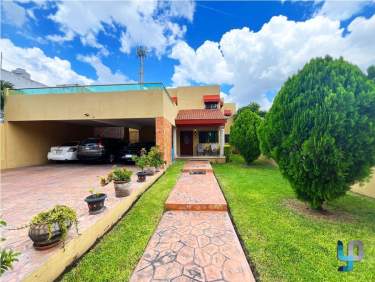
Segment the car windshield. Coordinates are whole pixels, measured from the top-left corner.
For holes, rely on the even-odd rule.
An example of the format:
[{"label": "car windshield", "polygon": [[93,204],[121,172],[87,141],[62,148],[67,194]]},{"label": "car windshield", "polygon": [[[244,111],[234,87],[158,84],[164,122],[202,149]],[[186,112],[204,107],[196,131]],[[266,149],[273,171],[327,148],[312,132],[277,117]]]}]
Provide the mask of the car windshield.
[{"label": "car windshield", "polygon": [[78,142],[69,142],[62,144],[62,146],[77,146],[78,144]]},{"label": "car windshield", "polygon": [[99,139],[95,138],[90,138],[83,140],[81,143],[81,145],[94,144],[98,143]]}]

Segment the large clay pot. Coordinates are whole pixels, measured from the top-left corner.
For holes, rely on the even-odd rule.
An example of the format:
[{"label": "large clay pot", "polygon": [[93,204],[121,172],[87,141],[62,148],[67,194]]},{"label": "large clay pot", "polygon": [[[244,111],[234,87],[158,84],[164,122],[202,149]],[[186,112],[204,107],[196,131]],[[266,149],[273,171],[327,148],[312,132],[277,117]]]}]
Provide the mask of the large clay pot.
[{"label": "large clay pot", "polygon": [[146,175],[146,173],[141,171],[142,172],[137,172],[138,180],[138,182],[145,182],[146,178],[147,173]]},{"label": "large clay pot", "polygon": [[[51,236],[49,236],[48,224],[35,224],[30,226],[29,232],[28,234],[33,243],[34,248],[38,250],[43,250],[51,248],[57,245],[61,242],[62,237],[62,233],[58,223],[54,223],[51,227]],[[72,223],[68,223],[67,226],[69,229]]]},{"label": "large clay pot", "polygon": [[85,201],[88,205],[89,210],[89,214],[98,214],[102,212],[105,209],[104,202],[107,197],[107,195],[103,193],[99,193],[101,194],[93,194],[85,198]]},{"label": "large clay pot", "polygon": [[131,185],[129,181],[114,181],[114,183],[115,193],[116,197],[125,197],[130,195],[131,193],[131,189],[130,187]]}]

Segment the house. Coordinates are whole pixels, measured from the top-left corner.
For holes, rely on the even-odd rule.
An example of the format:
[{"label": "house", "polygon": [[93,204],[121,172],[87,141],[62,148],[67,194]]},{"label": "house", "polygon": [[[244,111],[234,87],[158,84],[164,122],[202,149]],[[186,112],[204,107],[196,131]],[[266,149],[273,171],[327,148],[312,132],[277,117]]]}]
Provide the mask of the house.
[{"label": "house", "polygon": [[46,162],[46,155],[50,146],[73,140],[81,140],[85,138],[95,136],[100,132],[109,132],[103,128],[113,128],[122,129],[115,131],[126,141],[133,141],[136,137],[141,142],[155,142],[164,154],[164,159],[168,162],[178,158],[185,158],[208,159],[214,162],[225,162],[224,151],[224,144],[228,136],[232,119],[236,109],[234,104],[224,102],[220,95],[220,89],[219,85],[207,86],[195,86],[171,88],[166,89],[162,83],[146,83],[144,84],[94,85],[86,86],[65,86],[8,90],[7,101],[5,105],[5,121],[1,128],[1,168],[10,168],[42,164]]}]

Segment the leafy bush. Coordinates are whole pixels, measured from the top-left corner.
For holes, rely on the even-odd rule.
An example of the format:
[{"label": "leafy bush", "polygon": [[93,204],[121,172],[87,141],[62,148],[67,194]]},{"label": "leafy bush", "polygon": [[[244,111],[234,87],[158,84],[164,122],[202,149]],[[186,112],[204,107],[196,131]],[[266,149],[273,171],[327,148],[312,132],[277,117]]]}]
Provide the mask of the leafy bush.
[{"label": "leafy bush", "polygon": [[114,167],[112,171],[106,176],[108,177],[101,177],[100,182],[103,187],[112,181],[121,181],[130,182],[132,173],[132,171],[130,171],[125,168]]},{"label": "leafy bush", "polygon": [[226,144],[225,146],[224,144],[224,153],[226,160],[226,162],[230,162],[231,161],[232,149],[230,145]]},{"label": "leafy bush", "polygon": [[364,180],[370,173],[370,169],[375,163],[375,93],[374,84],[369,81],[359,68],[341,59],[333,59],[329,57],[312,59],[299,73],[288,79],[279,92],[259,131],[263,153],[271,157],[277,162],[282,173],[289,181],[299,199],[309,202],[312,208],[321,209],[324,201],[334,199],[345,194],[355,182]]},{"label": "leafy bush", "polygon": [[150,166],[157,168],[163,165],[165,162],[163,159],[163,158],[162,154],[157,146],[153,147],[152,147],[148,153],[149,154],[147,154]]},{"label": "leafy bush", "polygon": [[231,127],[230,134],[230,144],[236,147],[239,152],[244,158],[247,164],[249,164],[258,158],[260,154],[259,142],[258,137],[257,130],[263,120],[255,113],[249,109],[243,109],[238,115],[236,119]]},{"label": "leafy bush", "polygon": [[[17,257],[21,254],[10,249],[0,249],[0,276],[6,271],[12,268],[12,266],[15,261],[19,261]],[[5,221],[0,219],[0,227],[6,226],[6,222]],[[4,238],[0,238],[0,241],[4,241],[6,239]]]},{"label": "leafy bush", "polygon": [[135,163],[142,171],[143,172],[145,167],[149,165],[150,163],[149,158],[145,149],[143,148],[142,148],[140,156],[134,156],[132,159]]},{"label": "leafy bush", "polygon": [[57,223],[61,231],[63,240],[66,236],[71,223],[75,225],[77,231],[78,233],[78,221],[76,212],[71,208],[67,206],[63,205],[57,205],[49,210],[38,214],[32,218],[31,222],[31,226],[36,225],[44,224],[48,226],[49,233],[49,237],[53,236],[52,235],[52,228],[53,224]]}]

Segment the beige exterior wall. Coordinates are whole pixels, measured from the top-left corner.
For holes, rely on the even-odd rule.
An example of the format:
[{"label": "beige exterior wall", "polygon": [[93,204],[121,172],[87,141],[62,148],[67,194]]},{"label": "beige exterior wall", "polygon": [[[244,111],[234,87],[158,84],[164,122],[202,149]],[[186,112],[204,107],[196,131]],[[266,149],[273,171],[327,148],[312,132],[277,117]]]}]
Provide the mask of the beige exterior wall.
[{"label": "beige exterior wall", "polygon": [[177,106],[178,110],[185,109],[204,109],[204,105],[203,96],[208,95],[220,95],[220,85],[213,85],[211,86],[193,86],[185,87],[171,88],[167,89],[172,97],[177,97]]},{"label": "beige exterior wall", "polygon": [[147,91],[137,91],[119,92],[101,93],[69,94],[21,95],[11,95],[7,97],[7,101],[5,109],[5,116],[7,121],[21,121],[64,120],[117,119],[134,118],[154,118],[160,116],[165,116],[174,125],[174,113],[178,111],[175,110],[172,102],[164,91],[158,90],[149,90]]},{"label": "beige exterior wall", "polygon": [[236,112],[236,104],[234,103],[224,103],[223,108],[222,106],[222,111],[223,113],[225,109],[231,110],[232,112],[232,116],[227,119],[224,131],[225,131],[225,134],[229,134],[230,132],[230,128],[233,123],[233,116]]},{"label": "beige exterior wall", "polygon": [[373,168],[373,173],[371,177],[369,182],[363,183],[365,184],[362,186],[358,185],[360,184],[353,185],[351,190],[354,192],[371,197],[375,198],[375,168]]},{"label": "beige exterior wall", "polygon": [[37,165],[47,163],[47,154],[51,146],[61,144],[61,143],[73,140],[79,140],[93,135],[93,128],[89,127],[71,124],[67,124],[60,122],[7,122],[2,127],[1,143],[2,153],[1,169],[15,168],[24,166]]}]

